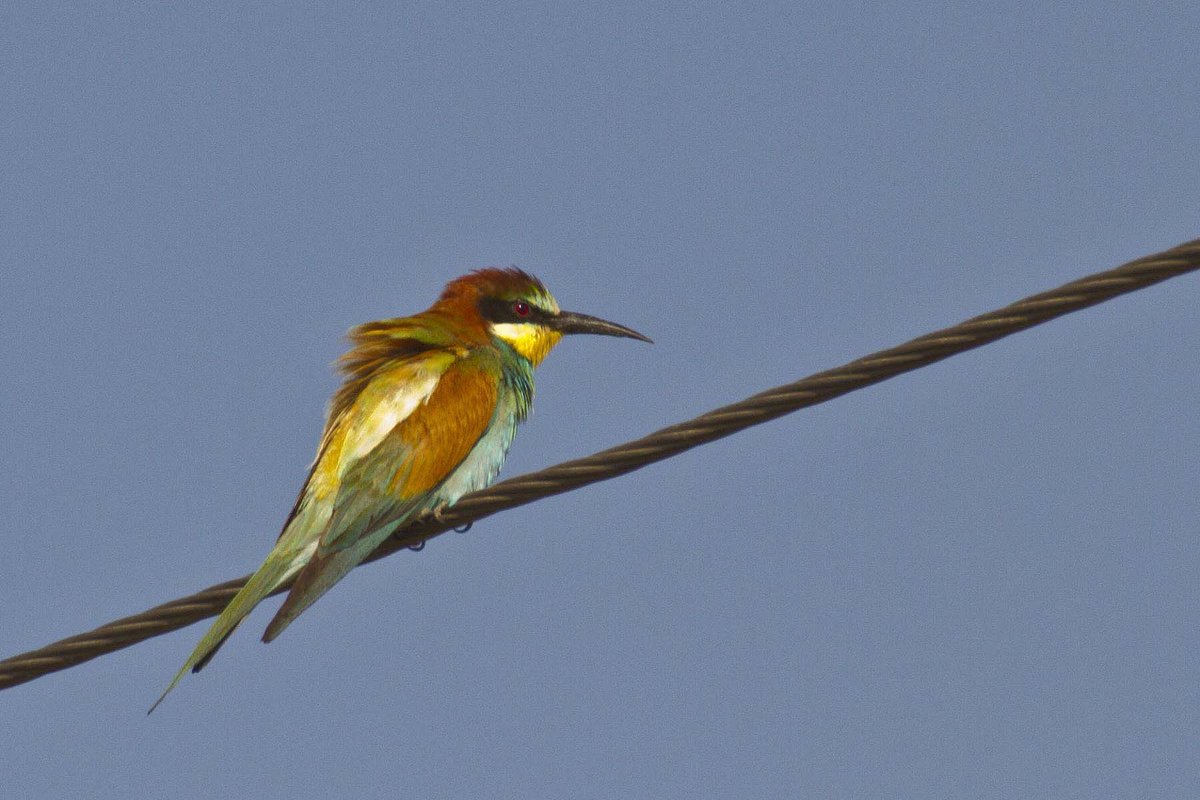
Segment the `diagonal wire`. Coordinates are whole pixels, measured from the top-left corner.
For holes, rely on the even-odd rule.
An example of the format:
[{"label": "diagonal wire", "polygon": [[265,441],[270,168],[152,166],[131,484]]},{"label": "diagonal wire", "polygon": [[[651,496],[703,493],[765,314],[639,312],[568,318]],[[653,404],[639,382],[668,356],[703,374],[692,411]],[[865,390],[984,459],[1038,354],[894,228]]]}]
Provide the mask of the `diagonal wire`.
[{"label": "diagonal wire", "polygon": [[[436,522],[430,520],[409,525],[380,547],[369,560],[376,560],[405,547],[417,545],[452,528],[546,497],[621,475],[724,436],[936,362],[1072,312],[1200,268],[1200,238],[1033,296],[1002,308],[800,380],[768,390],[633,441],[582,458],[500,482],[487,489],[465,496]],[[112,622],[91,631],[0,661],[0,689],[8,688],[174,630],[219,613],[250,576],[245,576]],[[274,594],[285,592],[291,584],[280,587]]]}]

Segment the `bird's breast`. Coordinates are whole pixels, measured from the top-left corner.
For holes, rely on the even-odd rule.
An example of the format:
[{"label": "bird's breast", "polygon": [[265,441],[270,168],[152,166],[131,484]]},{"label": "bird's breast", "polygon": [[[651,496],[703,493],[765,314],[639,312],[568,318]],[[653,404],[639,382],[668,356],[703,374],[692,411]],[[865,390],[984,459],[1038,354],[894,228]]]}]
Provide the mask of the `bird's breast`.
[{"label": "bird's breast", "polygon": [[520,416],[514,398],[507,393],[503,393],[499,401],[491,423],[464,460],[450,475],[438,490],[439,501],[452,504],[465,494],[487,487],[494,481],[502,466],[514,436]]}]

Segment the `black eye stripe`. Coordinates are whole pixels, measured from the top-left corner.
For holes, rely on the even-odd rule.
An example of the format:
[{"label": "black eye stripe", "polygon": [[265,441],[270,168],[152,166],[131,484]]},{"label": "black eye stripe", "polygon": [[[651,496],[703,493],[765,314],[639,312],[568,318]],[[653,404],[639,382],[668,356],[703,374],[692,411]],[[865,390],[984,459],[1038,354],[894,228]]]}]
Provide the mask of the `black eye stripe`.
[{"label": "black eye stripe", "polygon": [[[481,315],[491,323],[521,323],[540,322],[546,320],[552,315],[530,301],[520,298],[514,300],[492,297],[480,298],[478,305]],[[523,316],[516,313],[514,306],[516,302],[525,302],[529,309],[529,313]]]}]

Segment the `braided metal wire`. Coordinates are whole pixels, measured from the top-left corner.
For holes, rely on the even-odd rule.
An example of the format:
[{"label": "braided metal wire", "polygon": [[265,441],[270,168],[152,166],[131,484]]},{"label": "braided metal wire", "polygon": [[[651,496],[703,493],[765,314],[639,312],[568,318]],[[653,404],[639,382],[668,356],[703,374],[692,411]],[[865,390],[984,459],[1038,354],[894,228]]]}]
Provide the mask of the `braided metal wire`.
[{"label": "braided metal wire", "polygon": [[[800,380],[768,390],[633,441],[588,456],[500,482],[487,489],[467,495],[437,520],[428,519],[406,527],[371,555],[372,561],[406,547],[417,545],[449,529],[542,498],[622,475],[708,442],[958,354],[1053,319],[1200,268],[1200,238],[1033,296],[1002,308]],[[112,622],[91,631],[0,661],[0,689],[8,688],[174,630],[219,613],[250,576],[245,576]]]}]

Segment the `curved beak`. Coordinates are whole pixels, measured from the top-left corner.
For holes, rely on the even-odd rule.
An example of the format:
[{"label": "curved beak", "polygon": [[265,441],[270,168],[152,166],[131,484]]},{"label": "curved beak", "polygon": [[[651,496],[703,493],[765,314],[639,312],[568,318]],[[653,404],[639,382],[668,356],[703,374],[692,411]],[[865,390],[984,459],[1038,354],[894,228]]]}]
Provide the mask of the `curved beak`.
[{"label": "curved beak", "polygon": [[547,326],[564,334],[596,334],[632,338],[649,343],[653,343],[651,339],[627,327],[589,315],[573,312],[563,311],[549,318],[546,322]]}]

